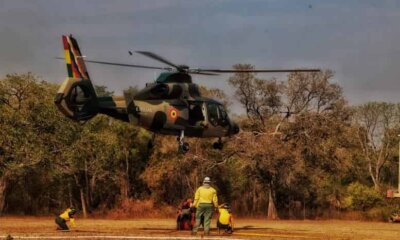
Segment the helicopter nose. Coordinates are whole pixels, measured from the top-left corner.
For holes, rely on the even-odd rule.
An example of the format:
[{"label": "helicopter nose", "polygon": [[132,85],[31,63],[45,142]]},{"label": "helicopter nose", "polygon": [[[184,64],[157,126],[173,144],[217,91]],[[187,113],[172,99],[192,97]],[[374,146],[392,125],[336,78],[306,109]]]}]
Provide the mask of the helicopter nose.
[{"label": "helicopter nose", "polygon": [[239,133],[240,129],[238,124],[234,122],[231,123],[230,131],[230,135],[234,135]]}]

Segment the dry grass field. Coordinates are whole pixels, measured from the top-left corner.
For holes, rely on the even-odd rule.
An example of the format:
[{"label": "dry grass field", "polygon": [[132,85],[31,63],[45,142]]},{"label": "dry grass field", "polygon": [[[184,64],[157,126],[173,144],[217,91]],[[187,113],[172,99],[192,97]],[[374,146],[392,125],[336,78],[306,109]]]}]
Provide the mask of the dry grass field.
[{"label": "dry grass field", "polygon": [[[202,237],[200,233],[195,237],[191,236],[189,231],[176,231],[174,219],[145,219],[123,220],[81,219],[77,219],[77,227],[69,232],[56,232],[56,227],[52,218],[18,217],[2,217],[0,220],[0,239],[6,239],[9,234],[14,239],[193,239],[197,239]],[[400,238],[400,224],[394,224],[378,222],[341,221],[337,220],[315,221],[270,221],[255,219],[238,219],[236,222],[236,229],[233,235],[218,235],[215,228],[212,231],[211,236],[203,239],[319,239],[388,239],[392,240]]]}]

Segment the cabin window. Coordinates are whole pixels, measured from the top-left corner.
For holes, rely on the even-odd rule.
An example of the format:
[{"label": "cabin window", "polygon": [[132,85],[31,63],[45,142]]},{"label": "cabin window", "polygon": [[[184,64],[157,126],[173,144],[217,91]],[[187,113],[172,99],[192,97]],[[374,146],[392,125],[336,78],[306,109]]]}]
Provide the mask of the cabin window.
[{"label": "cabin window", "polygon": [[201,102],[191,102],[189,106],[189,124],[192,125],[199,125],[201,122],[205,120],[205,116],[204,118],[202,107],[203,103]]}]

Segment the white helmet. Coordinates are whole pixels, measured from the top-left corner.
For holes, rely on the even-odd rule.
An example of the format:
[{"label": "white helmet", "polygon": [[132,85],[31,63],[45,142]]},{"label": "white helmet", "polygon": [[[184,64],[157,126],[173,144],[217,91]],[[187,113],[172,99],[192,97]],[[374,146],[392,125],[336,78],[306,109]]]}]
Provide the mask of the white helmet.
[{"label": "white helmet", "polygon": [[210,183],[211,181],[209,177],[205,177],[203,181],[203,183]]}]

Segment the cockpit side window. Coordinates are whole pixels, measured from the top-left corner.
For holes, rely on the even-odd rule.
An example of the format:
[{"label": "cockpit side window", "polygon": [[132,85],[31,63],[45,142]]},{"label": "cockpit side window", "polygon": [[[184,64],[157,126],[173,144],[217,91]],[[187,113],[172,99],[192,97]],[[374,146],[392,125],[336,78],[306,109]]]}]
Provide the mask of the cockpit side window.
[{"label": "cockpit side window", "polygon": [[228,116],[225,109],[223,105],[219,105],[218,107],[219,109],[220,117],[219,121],[220,119],[220,125],[225,126],[228,124]]},{"label": "cockpit side window", "polygon": [[225,126],[229,124],[228,117],[227,113],[224,106],[220,104],[216,103],[208,103],[207,106],[208,117],[208,121],[213,125],[215,126],[219,125],[221,126]]},{"label": "cockpit side window", "polygon": [[214,103],[208,103],[207,105],[208,119],[211,124],[215,126],[217,126],[219,123],[219,116],[218,105]]}]

